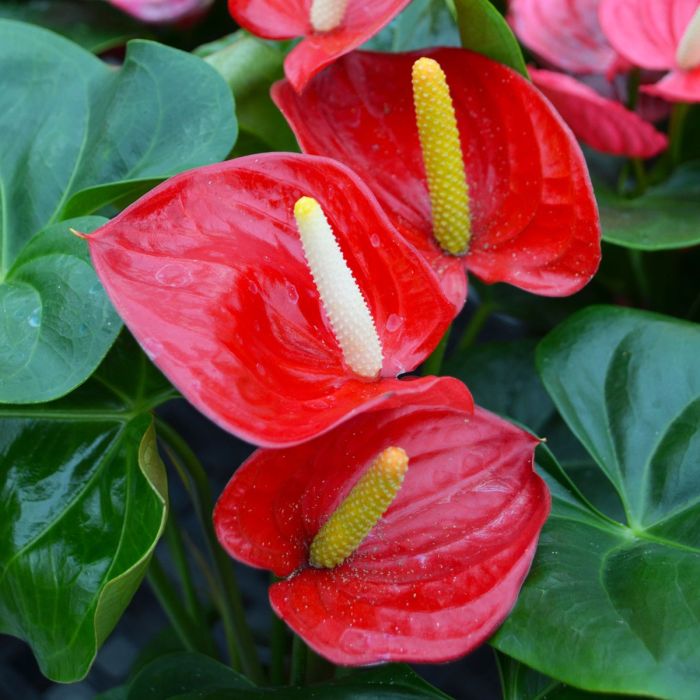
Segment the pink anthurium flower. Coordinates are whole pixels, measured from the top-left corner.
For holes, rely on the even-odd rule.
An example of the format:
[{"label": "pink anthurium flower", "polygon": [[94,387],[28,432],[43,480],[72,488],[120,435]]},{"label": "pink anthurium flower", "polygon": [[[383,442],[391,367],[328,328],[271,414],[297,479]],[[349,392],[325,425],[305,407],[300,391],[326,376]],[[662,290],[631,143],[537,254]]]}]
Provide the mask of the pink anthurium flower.
[{"label": "pink anthurium flower", "polygon": [[442,293],[437,278],[422,258],[395,230],[369,190],[353,172],[333,160],[294,154],[273,153],[251,156],[186,172],[163,183],[87,238],[95,268],[119,314],[153,360],[190,402],[222,427],[251,442],[269,446],[292,445],[312,438],[357,413],[406,393],[418,398],[437,381],[434,377],[400,380],[395,377],[416,367],[437,344],[454,316],[454,308]]},{"label": "pink anthurium flower", "polygon": [[700,0],[601,0],[599,15],[602,28],[612,45],[632,63],[643,68],[670,71],[667,75],[655,84],[642,86],[641,90],[674,102],[700,102]]},{"label": "pink anthurium flower", "polygon": [[345,56],[311,81],[300,96],[286,80],[273,85],[272,96],[292,127],[304,152],[330,156],[352,167],[370,187],[401,232],[430,262],[455,306],[460,307],[466,297],[465,267],[488,283],[504,281],[535,293],[554,296],[570,294],[584,286],[596,272],[600,257],[600,231],[596,205],[583,156],[570,130],[533,85],[509,68],[466,50],[446,48],[399,54],[356,52]]},{"label": "pink anthurium flower", "polygon": [[595,90],[570,76],[561,73],[529,67],[529,72],[533,82],[552,103],[579,139],[593,148],[608,153],[630,157],[647,158],[657,155],[667,147],[668,141],[666,136],[658,131],[650,124],[618,102],[601,96]]},{"label": "pink anthurium flower", "polygon": [[519,39],[537,55],[552,65],[567,71],[584,74],[595,73],[609,76],[626,67],[626,63],[608,41],[600,26],[598,19],[598,6],[601,0],[511,0],[508,11],[508,20]]},{"label": "pink anthurium flower", "polygon": [[313,76],[336,59],[367,41],[409,4],[409,0],[299,0],[229,0],[229,11],[238,24],[256,35],[270,39],[290,39],[303,36],[302,41],[290,52],[285,61],[285,74],[296,90],[301,91]]},{"label": "pink anthurium flower", "polygon": [[315,440],[285,450],[259,450],[237,470],[219,500],[213,515],[220,544],[237,560],[267,569],[283,579],[269,588],[270,601],[275,612],[318,653],[337,664],[362,665],[389,661],[442,662],[464,655],[487,639],[510,612],[532,561],[539,533],[549,511],[550,497],[544,482],[533,472],[533,455],[538,439],[482,409],[459,408],[444,398],[455,384],[467,398],[468,390],[455,379],[443,378],[421,397],[403,397],[393,407],[380,407],[359,415]]},{"label": "pink anthurium flower", "polygon": [[133,16],[143,21],[157,23],[172,23],[192,18],[204,13],[214,0],[107,0],[113,5]]}]

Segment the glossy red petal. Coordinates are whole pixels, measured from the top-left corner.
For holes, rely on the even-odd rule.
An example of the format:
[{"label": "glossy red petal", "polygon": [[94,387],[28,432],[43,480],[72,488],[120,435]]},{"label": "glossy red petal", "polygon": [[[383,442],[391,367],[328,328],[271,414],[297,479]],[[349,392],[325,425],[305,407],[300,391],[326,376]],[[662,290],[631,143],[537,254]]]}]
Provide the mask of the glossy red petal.
[{"label": "glossy red petal", "polygon": [[[247,562],[272,568],[279,574],[298,573],[272,587],[269,598],[277,613],[318,652],[335,663],[356,665],[388,661],[443,661],[462,655],[486,639],[508,613],[531,562],[538,534],[550,507],[547,489],[532,469],[535,438],[480,408],[471,416],[447,403],[421,406],[404,400],[402,406],[363,414],[313,442],[284,451],[259,450],[233,478],[217,505],[215,523],[220,541],[232,555]],[[324,572],[306,566],[307,549],[316,532],[378,452],[390,445],[401,445],[410,456],[408,473],[394,503],[360,547],[342,566]],[[275,512],[274,521],[260,528],[261,513]]]},{"label": "glossy red petal", "polygon": [[[414,368],[435,347],[455,313],[441,291],[436,277],[418,254],[403,242],[370,192],[350,170],[333,161],[294,154],[262,154],[190,171],[165,182],[88,238],[94,265],[118,312],[153,360],[190,402],[224,428],[252,442],[267,445],[287,445],[306,440],[332,427],[357,411],[381,401],[394,392],[423,392],[426,382],[393,380],[396,375]],[[301,195],[311,195],[320,201],[373,315],[384,351],[383,379],[371,382],[357,377],[344,365],[342,354],[325,315],[303,254],[293,215],[293,205]]]},{"label": "glossy red petal", "polygon": [[667,147],[667,137],[635,113],[622,106],[619,102],[602,97],[591,88],[565,74],[530,67],[529,71],[533,82],[551,102],[571,128],[575,135],[585,143],[603,152],[630,157],[648,158],[658,154]]},{"label": "glossy red petal", "polygon": [[459,49],[432,49],[405,54],[384,54],[357,52],[344,57],[313,80],[299,96],[285,80],[273,86],[272,96],[288,120],[305,152],[330,156],[352,167],[367,182],[404,236],[420,250],[443,279],[445,292],[454,295],[457,259],[444,255],[433,240],[428,193],[414,114],[410,74],[412,64],[420,55],[436,58],[446,73],[456,109],[470,191],[473,238],[469,254],[463,259],[467,267],[487,282],[505,281],[532,292],[553,296],[571,294],[585,285],[595,273],[600,260],[600,233],[596,206],[583,155],[571,133],[541,94],[517,73],[482,56]]},{"label": "glossy red petal", "polygon": [[202,14],[209,8],[214,0],[107,0],[113,5],[139,19],[147,22],[166,23],[179,21]]},{"label": "glossy red petal", "polygon": [[259,36],[275,39],[286,39],[301,36],[306,38],[290,52],[285,61],[285,74],[297,91],[302,91],[309,80],[321,70],[338,58],[363,44],[378,32],[409,4],[410,0],[350,0],[341,25],[336,29],[326,32],[315,32],[310,22],[310,11],[312,0],[229,0],[229,10],[235,20],[242,26]]},{"label": "glossy red petal", "polygon": [[673,68],[676,64],[675,58],[678,45],[693,14],[698,7],[698,0],[601,0],[599,11],[599,19],[603,30],[609,41],[617,51],[635,65],[645,68],[661,70]]},{"label": "glossy red petal", "polygon": [[671,102],[700,102],[700,67],[690,71],[686,71],[676,70],[672,71],[660,81],[654,84],[642,86],[641,90],[645,93],[656,97],[660,97]]},{"label": "glossy red petal", "polygon": [[[431,378],[431,384],[421,392],[407,397],[397,394],[379,407],[366,411],[323,436],[286,450],[259,449],[237,470],[219,499],[214,514],[214,522],[219,540],[231,555],[250,565],[272,570],[277,576],[288,576],[306,564],[308,544],[336,503],[379,452],[391,445],[394,438],[404,441],[425,436],[425,431],[434,429],[430,423],[415,436],[404,435],[401,431],[401,416],[440,416],[445,410],[463,420],[473,414],[473,401],[467,388],[453,377]],[[392,419],[399,424],[384,433],[386,422]],[[261,517],[261,513],[272,513],[272,517]],[[439,431],[435,430],[435,441],[439,440]]]},{"label": "glossy red petal", "polygon": [[550,63],[565,70],[577,73],[593,73],[606,74],[620,67],[620,57],[607,40],[598,22],[598,7],[600,0],[511,0],[509,5],[508,20],[519,39],[536,54]]}]

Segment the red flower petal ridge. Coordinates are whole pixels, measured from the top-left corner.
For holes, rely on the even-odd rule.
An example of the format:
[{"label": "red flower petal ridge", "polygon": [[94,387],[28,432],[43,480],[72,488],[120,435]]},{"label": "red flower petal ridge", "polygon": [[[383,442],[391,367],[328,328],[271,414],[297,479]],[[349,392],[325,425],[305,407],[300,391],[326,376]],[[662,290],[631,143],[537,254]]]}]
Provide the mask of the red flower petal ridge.
[{"label": "red flower petal ridge", "polygon": [[561,73],[529,67],[529,72],[533,82],[552,103],[579,139],[596,149],[608,153],[630,157],[647,158],[657,155],[667,147],[668,143],[667,137],[635,113],[625,108],[618,102],[602,97],[591,88],[571,77]]},{"label": "red flower petal ridge", "polygon": [[[425,256],[442,280],[443,289],[457,307],[463,303],[466,290],[464,266],[488,283],[504,281],[535,293],[554,296],[571,294],[584,286],[594,274],[600,261],[600,231],[596,206],[584,159],[570,130],[535,87],[512,70],[472,52],[446,48],[399,54],[356,52],[344,57],[310,82],[302,96],[297,94],[286,80],[274,84],[271,95],[291,125],[304,152],[332,157],[352,167],[367,183],[403,235]],[[473,235],[468,255],[461,258],[445,255],[433,239],[430,204],[413,105],[410,67],[422,55],[437,60],[447,77],[456,113],[469,188]]]},{"label": "red flower petal ridge", "polygon": [[[182,173],[159,186],[88,238],[95,268],[117,310],[151,358],[190,402],[222,427],[257,445],[291,445],[314,437],[360,411],[404,393],[420,396],[436,382],[435,378],[396,380],[397,375],[415,368],[437,344],[454,316],[454,308],[441,292],[438,280],[419,254],[403,241],[372,195],[356,175],[335,161],[301,155],[272,153],[247,157]],[[383,349],[382,375],[375,381],[360,378],[346,366],[305,259],[293,212],[296,201],[306,194],[319,200],[373,317]]]},{"label": "red flower petal ridge", "polygon": [[305,38],[289,54],[285,61],[285,74],[297,91],[302,91],[309,80],[321,70],[341,56],[351,51],[367,41],[409,4],[410,0],[349,0],[341,25],[328,32],[316,32],[311,25],[310,16],[312,0],[228,0],[229,11],[238,24],[259,36],[272,39]]},{"label": "red flower petal ridge", "polygon": [[[549,493],[543,481],[533,472],[533,453],[538,439],[484,410],[459,409],[443,398],[450,384],[466,388],[454,379],[445,378],[418,399],[405,397],[393,407],[369,411],[313,441],[285,450],[258,450],[232,477],[215,509],[214,522],[218,538],[226,550],[237,559],[288,578],[270,587],[272,608],[315,650],[336,664],[359,665],[390,661],[438,662],[460,657],[486,640],[510,611],[533,557],[539,533],[549,511]],[[408,452],[409,463],[404,482],[391,506],[355,552],[342,564],[332,569],[318,569],[308,566],[308,547],[318,531],[378,454],[393,444]]]}]

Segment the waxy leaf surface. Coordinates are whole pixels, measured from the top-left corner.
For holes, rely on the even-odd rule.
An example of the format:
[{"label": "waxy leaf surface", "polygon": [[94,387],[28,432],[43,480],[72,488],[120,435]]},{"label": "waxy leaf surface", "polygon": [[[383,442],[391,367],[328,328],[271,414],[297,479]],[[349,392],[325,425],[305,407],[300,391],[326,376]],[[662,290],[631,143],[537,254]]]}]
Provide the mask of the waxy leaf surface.
[{"label": "waxy leaf surface", "polygon": [[[153,360],[196,407],[226,429],[254,443],[266,445],[294,444],[323,432],[358,411],[402,393],[422,394],[436,378],[398,380],[394,377],[415,368],[437,344],[455,312],[441,292],[436,277],[418,253],[401,239],[372,195],[354,173],[332,160],[293,154],[264,154],[242,158],[177,176],[147,195],[89,238],[93,262],[118,312]],[[302,196],[316,197],[324,210],[372,314],[382,344],[384,361],[380,378],[368,381],[346,368],[305,259],[293,214],[294,204]]]},{"label": "waxy leaf surface", "polygon": [[[231,96],[223,80],[199,59],[161,45],[140,41],[130,43],[122,69],[114,70],[82,48],[48,31],[18,22],[0,20],[0,74],[4,75],[0,99],[0,290],[3,300],[0,311],[0,361],[8,366],[10,382],[0,385],[0,402],[36,402],[57,398],[87,378],[111,344],[117,327],[106,333],[99,320],[106,313],[102,291],[79,298],[92,275],[74,243],[60,243],[61,229],[42,234],[42,242],[25,249],[36,234],[66,217],[87,214],[178,171],[225,157],[235,138],[236,127]],[[68,359],[83,352],[87,337],[93,346],[83,359],[69,368],[41,367],[41,354]],[[33,314],[52,289],[50,306]],[[64,273],[70,275],[65,285],[59,282]],[[24,330],[17,331],[18,324],[26,321]],[[24,391],[17,389],[26,377]]]},{"label": "waxy leaf surface", "polygon": [[535,563],[514,611],[493,641],[497,648],[544,673],[587,690],[643,694],[675,700],[695,699],[700,678],[700,608],[695,594],[700,573],[700,473],[697,468],[700,458],[700,329],[695,325],[643,312],[619,308],[594,307],[578,313],[548,336],[538,348],[540,374],[561,415],[598,465],[601,488],[615,488],[623,504],[625,516],[619,522],[594,509],[552,457],[545,452],[537,460],[548,473],[553,499],[552,514],[543,531]]},{"label": "waxy leaf surface", "polygon": [[302,91],[313,76],[340,57],[361,45],[382,29],[396,15],[409,4],[410,0],[373,0],[370,4],[363,0],[349,0],[341,23],[337,28],[324,32],[316,32],[311,25],[310,12],[313,0],[229,0],[228,5],[231,14],[238,24],[259,36],[272,39],[304,38],[290,53],[285,61],[285,74],[296,90]]},{"label": "waxy leaf surface", "polygon": [[101,644],[109,634],[140,583],[165,522],[167,494],[164,470],[157,451],[149,408],[172,396],[172,389],[135,348],[118,342],[92,379],[63,400],[30,406],[0,405],[0,484],[0,632],[20,637],[30,644],[43,673],[54,681],[74,682],[86,674]]},{"label": "waxy leaf surface", "polygon": [[[368,184],[402,234],[425,256],[442,280],[444,290],[456,306],[462,306],[466,292],[464,266],[487,282],[504,281],[536,293],[555,296],[573,293],[586,284],[597,269],[600,254],[597,213],[584,159],[571,133],[551,107],[530,83],[512,70],[478,55],[464,50],[447,48],[400,54],[356,52],[344,57],[310,82],[303,94],[298,96],[286,80],[273,86],[273,97],[294,130],[304,152],[333,157],[355,170]],[[472,231],[469,253],[462,258],[445,255],[433,239],[430,203],[414,112],[411,81],[411,65],[421,56],[433,57],[445,71],[455,107],[469,189]]]},{"label": "waxy leaf surface", "polygon": [[0,308],[3,319],[0,347],[0,403],[48,400],[67,393],[92,373],[116,338],[121,328],[121,323],[91,265],[88,248],[85,242],[70,234],[69,226],[90,232],[107,221],[100,217],[84,217],[52,225],[25,246],[0,285]]},{"label": "waxy leaf surface", "polygon": [[[422,397],[402,397],[401,403],[363,413],[319,438],[286,450],[258,450],[235,474],[216,505],[214,523],[221,544],[236,558],[288,578],[273,585],[269,596],[274,610],[315,650],[335,663],[358,665],[390,660],[433,662],[455,658],[476,647],[490,635],[510,610],[531,561],[537,536],[550,506],[547,490],[532,469],[536,438],[479,407],[474,413],[456,408],[454,400],[445,400],[449,390],[468,390],[455,379],[444,378]],[[366,538],[345,562],[330,570],[309,567],[308,548],[319,529],[379,453],[391,445],[402,447],[409,456],[409,469],[394,501]],[[272,510],[278,515],[273,519],[263,517]]]},{"label": "waxy leaf surface", "polygon": [[678,167],[666,182],[649,188],[643,195],[632,199],[621,197],[603,186],[596,187],[604,239],[612,243],[630,248],[644,250],[659,250],[683,248],[700,244],[700,162],[691,162]]}]

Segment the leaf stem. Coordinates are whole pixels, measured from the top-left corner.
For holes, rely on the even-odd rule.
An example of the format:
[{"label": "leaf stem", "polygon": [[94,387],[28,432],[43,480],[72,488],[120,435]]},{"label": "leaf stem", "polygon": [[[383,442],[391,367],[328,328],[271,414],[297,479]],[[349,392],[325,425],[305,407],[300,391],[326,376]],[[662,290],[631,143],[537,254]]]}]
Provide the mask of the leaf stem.
[{"label": "leaf stem", "polygon": [[290,677],[290,685],[300,686],[304,685],[306,677],[306,668],[308,653],[308,648],[304,642],[299,636],[295,634],[292,643],[292,651]]},{"label": "leaf stem", "polygon": [[283,685],[285,681],[285,659],[287,644],[287,628],[284,622],[273,612],[272,613],[271,641],[270,643],[271,653],[270,680],[272,685]]},{"label": "leaf stem", "polygon": [[476,309],[466,328],[459,342],[458,349],[458,355],[463,355],[475,342],[484,325],[496,308],[496,304],[489,300],[484,300]]},{"label": "leaf stem", "polygon": [[203,468],[193,451],[174,429],[160,418],[156,417],[156,427],[158,432],[180,459],[181,465],[189,478],[194,505],[204,533],[210,556],[215,565],[214,572],[221,594],[220,599],[221,613],[232,665],[239,658],[243,672],[256,683],[263,682],[263,673],[250,628],[247,623],[241,596],[230,559],[219,544],[214,531],[212,520],[213,507],[210,486]]},{"label": "leaf stem", "polygon": [[189,616],[182,606],[179,596],[171,583],[157,558],[153,555],[146,576],[148,582],[174,630],[188,651],[202,651],[197,641],[197,632]]},{"label": "leaf stem", "polygon": [[425,361],[421,369],[421,374],[424,376],[430,375],[439,376],[440,374],[451,330],[451,325],[445,333],[434,350]]},{"label": "leaf stem", "polygon": [[681,158],[681,150],[684,126],[690,105],[687,103],[675,103],[672,109],[669,127],[669,154],[672,167],[678,166]]},{"label": "leaf stem", "polygon": [[178,573],[184,593],[187,611],[197,626],[200,637],[207,654],[216,657],[216,648],[206,616],[204,609],[198,597],[189,566],[179,526],[172,510],[168,519],[165,534],[166,539],[174,566]]},{"label": "leaf stem", "polygon": [[646,306],[650,304],[652,299],[652,294],[651,289],[645,268],[643,255],[642,251],[636,249],[628,248],[627,252],[641,302]]}]

